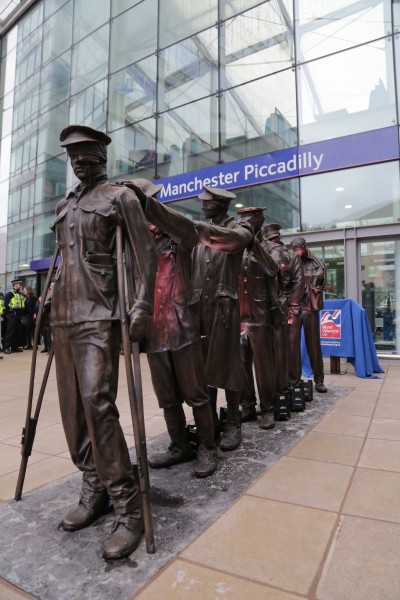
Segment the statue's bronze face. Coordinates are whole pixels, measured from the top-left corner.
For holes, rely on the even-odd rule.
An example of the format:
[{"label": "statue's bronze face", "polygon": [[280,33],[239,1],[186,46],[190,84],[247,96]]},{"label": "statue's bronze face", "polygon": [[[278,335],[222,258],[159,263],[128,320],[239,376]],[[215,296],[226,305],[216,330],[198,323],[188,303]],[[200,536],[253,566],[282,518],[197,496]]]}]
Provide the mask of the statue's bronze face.
[{"label": "statue's bronze face", "polygon": [[221,217],[227,214],[229,203],[222,200],[214,199],[212,200],[204,200],[202,206],[202,211],[206,219],[214,219],[218,217]]},{"label": "statue's bronze face", "polygon": [[239,223],[249,223],[253,228],[255,233],[257,233],[261,228],[264,222],[264,215],[260,213],[252,213],[254,214],[250,214],[246,215],[246,214],[241,215],[240,214]]},{"label": "statue's bronze face", "polygon": [[303,260],[307,255],[308,254],[307,247],[303,246],[298,246],[294,248],[293,249],[294,253],[298,254]]},{"label": "statue's bronze face", "polygon": [[99,143],[83,142],[81,143],[72,144],[66,148],[75,176],[83,183],[89,183],[105,172],[105,165],[100,152],[99,151]]}]

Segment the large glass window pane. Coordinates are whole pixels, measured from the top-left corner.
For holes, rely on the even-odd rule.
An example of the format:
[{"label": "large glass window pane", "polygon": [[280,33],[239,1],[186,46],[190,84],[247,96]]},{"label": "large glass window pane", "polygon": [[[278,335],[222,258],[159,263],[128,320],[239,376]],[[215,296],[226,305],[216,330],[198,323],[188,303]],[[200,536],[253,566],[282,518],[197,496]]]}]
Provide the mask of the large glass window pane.
[{"label": "large glass window pane", "polygon": [[39,110],[40,79],[38,76],[34,76],[25,81],[15,89],[13,119],[13,129],[17,129],[26,122],[37,118]]},{"label": "large glass window pane", "polygon": [[42,46],[41,41],[36,47],[32,48],[30,52],[19,62],[17,60],[17,65],[15,75],[15,81],[16,85],[18,85],[30,77],[34,74],[36,74],[42,63]]},{"label": "large glass window pane", "polygon": [[41,74],[40,97],[40,108],[43,112],[51,108],[57,104],[67,99],[68,95],[69,87],[71,63],[71,51],[69,50],[60,56],[43,68]]},{"label": "large glass window pane", "polygon": [[396,32],[397,32],[399,27],[400,27],[400,0],[393,0],[393,25]]},{"label": "large glass window pane", "polygon": [[86,0],[74,0],[74,17],[73,38],[75,43],[102,25],[110,19],[110,0],[97,0],[94,2],[89,2]]},{"label": "large glass window pane", "polygon": [[32,253],[33,228],[33,224],[31,220],[25,222],[12,225],[14,226],[9,225],[7,235],[7,271],[15,271],[28,268]]},{"label": "large glass window pane", "polygon": [[38,138],[37,131],[37,122],[33,121],[32,123],[28,123],[14,133],[12,143],[12,149],[10,175],[18,175],[31,169],[33,169],[36,163],[36,158]]},{"label": "large glass window pane", "polygon": [[383,354],[400,354],[400,337],[396,334],[399,326],[399,312],[396,307],[400,297],[400,240],[386,240],[361,243],[362,304],[365,310],[370,323],[377,351]]},{"label": "large glass window pane", "polygon": [[162,25],[160,28],[160,47],[162,48],[194,34],[215,24],[218,19],[218,0],[196,0],[196,2],[177,0],[163,0],[160,4],[160,22]]},{"label": "large glass window pane", "polygon": [[43,63],[44,63],[54,58],[67,50],[71,46],[72,40],[72,15],[73,5],[71,0],[63,6],[63,7],[47,20],[44,26],[43,55]]},{"label": "large glass window pane", "polygon": [[294,64],[293,13],[292,0],[271,0],[255,8],[231,19],[222,26],[221,33],[221,66],[222,88],[228,88],[284,69]]},{"label": "large glass window pane", "polygon": [[157,149],[158,175],[163,177],[181,172],[187,172],[217,164],[218,160],[218,104],[216,96],[211,97],[198,101],[161,115],[158,120],[158,142]]},{"label": "large glass window pane", "polygon": [[110,177],[139,177],[149,179],[154,179],[155,175],[156,158],[155,151],[155,132],[156,120],[151,118],[114,132],[112,135],[112,143],[108,148],[108,172]]},{"label": "large glass window pane", "polygon": [[220,19],[227,19],[253,7],[258,4],[260,4],[260,0],[219,0],[220,12]]},{"label": "large glass window pane", "polygon": [[59,135],[68,122],[68,103],[65,102],[44,114],[41,118],[39,124],[38,156],[37,161],[39,163],[50,159],[63,153],[63,148],[60,147]]},{"label": "large glass window pane", "polygon": [[400,216],[399,179],[399,167],[397,162],[391,162],[352,169],[344,170],[301,178],[302,230],[332,229],[365,225],[376,225],[396,222]]},{"label": "large glass window pane", "polygon": [[243,207],[266,207],[265,218],[266,223],[276,222],[281,224],[285,233],[293,233],[299,230],[300,218],[299,183],[298,178],[290,179],[237,190],[233,190],[236,195],[235,201],[231,202],[232,208],[234,207],[236,211]]},{"label": "large glass window pane", "polygon": [[18,22],[18,42],[23,40],[32,34],[32,33],[43,21],[43,2],[36,2],[32,9],[27,12]]},{"label": "large glass window pane", "polygon": [[36,172],[35,189],[35,214],[54,214],[55,204],[65,195],[66,189],[66,173],[67,157],[66,153],[62,148],[62,154],[53,159],[48,160],[39,165]]},{"label": "large glass window pane", "polygon": [[110,64],[111,72],[114,72],[155,52],[157,48],[157,26],[158,0],[145,0],[112,21],[111,30],[111,39]]},{"label": "large glass window pane", "polygon": [[112,8],[112,17],[114,17],[131,8],[135,5],[138,4],[144,0],[111,0]]},{"label": "large glass window pane", "polygon": [[107,106],[107,94],[108,80],[104,79],[75,96],[71,98],[70,109],[70,117],[69,122],[79,124],[88,125],[97,129],[102,130],[106,130]]},{"label": "large glass window pane", "polygon": [[300,143],[304,144],[325,139],[329,139],[370,130],[387,127],[396,123],[396,114],[392,48],[391,37],[303,65],[298,67],[299,98],[299,133]]},{"label": "large glass window pane", "polygon": [[50,230],[50,226],[54,219],[54,215],[41,215],[40,217],[36,217],[34,223],[33,252],[33,259],[38,259],[43,257],[47,257],[52,255],[54,251],[55,241],[55,234]]},{"label": "large glass window pane", "polygon": [[124,69],[113,75],[110,80],[110,100],[109,123],[109,130],[112,131],[126,125],[129,125],[136,121],[146,118],[154,114],[156,110],[156,95],[157,61],[156,56],[154,55]]},{"label": "large glass window pane", "polygon": [[344,245],[331,245],[315,246],[311,246],[309,246],[313,254],[324,261],[326,269],[326,284],[324,292],[324,297],[326,300],[333,299],[345,299],[344,264]]},{"label": "large glass window pane", "polygon": [[379,0],[359,2],[350,2],[346,0],[329,0],[329,2],[297,0],[298,22],[296,37],[298,48],[298,58],[300,62],[336,52],[386,35],[391,32],[391,13],[389,0]]},{"label": "large glass window pane", "polygon": [[182,42],[168,48],[160,53],[159,64],[159,101],[158,110],[162,111],[192,101],[216,92],[218,88],[218,32],[216,28],[212,28]]},{"label": "large glass window pane", "polygon": [[278,150],[296,145],[297,141],[295,87],[295,78],[294,73],[291,69],[224,92],[221,99],[221,116],[222,160],[227,162]]},{"label": "large glass window pane", "polygon": [[109,25],[105,25],[77,44],[73,49],[72,64],[71,93],[74,94],[98,81],[106,76],[108,71]]},{"label": "large glass window pane", "polygon": [[62,5],[66,3],[67,0],[44,0],[44,15],[46,19],[48,17],[59,9]]}]

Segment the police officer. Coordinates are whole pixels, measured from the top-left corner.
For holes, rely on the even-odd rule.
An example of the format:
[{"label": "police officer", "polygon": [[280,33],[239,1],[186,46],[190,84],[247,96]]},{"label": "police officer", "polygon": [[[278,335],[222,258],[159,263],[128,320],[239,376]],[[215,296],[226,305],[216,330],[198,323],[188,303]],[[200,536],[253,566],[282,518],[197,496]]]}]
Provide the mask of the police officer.
[{"label": "police officer", "polygon": [[67,152],[73,171],[81,183],[58,203],[53,228],[56,233],[61,255],[52,295],[51,324],[61,416],[72,460],[82,474],[82,490],[78,506],[65,515],[60,525],[66,532],[85,528],[107,511],[110,497],[113,504],[115,518],[111,534],[103,546],[103,558],[120,559],[132,553],[139,543],[144,530],[139,490],[135,480],[126,441],[120,424],[116,402],[121,334],[116,261],[116,226],[122,226],[126,246],[132,252],[128,271],[134,292],[130,312],[130,336],[133,341],[139,341],[147,331],[153,307],[153,293],[157,263],[156,250],[137,196],[129,188],[109,183],[106,172],[107,146],[112,140],[105,134],[85,126],[70,125],[61,132],[60,139]]},{"label": "police officer", "polygon": [[24,351],[19,347],[19,340],[21,325],[21,318],[25,311],[25,302],[24,297],[21,291],[22,281],[18,279],[12,280],[13,289],[7,293],[4,298],[4,304],[6,320],[6,324],[4,340],[4,353],[9,354],[12,352],[20,352]]}]

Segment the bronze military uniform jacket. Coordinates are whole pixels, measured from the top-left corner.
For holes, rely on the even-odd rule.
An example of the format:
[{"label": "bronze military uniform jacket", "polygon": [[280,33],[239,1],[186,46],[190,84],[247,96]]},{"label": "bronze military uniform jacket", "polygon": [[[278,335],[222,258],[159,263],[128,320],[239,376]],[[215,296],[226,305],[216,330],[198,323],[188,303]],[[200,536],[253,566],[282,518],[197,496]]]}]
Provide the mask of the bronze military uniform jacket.
[{"label": "bronze military uniform jacket", "polygon": [[242,332],[246,327],[256,326],[271,325],[271,310],[275,301],[274,290],[274,279],[278,272],[278,265],[275,260],[271,257],[261,245],[259,241],[255,238],[252,248],[245,249],[243,255],[239,281],[239,294],[241,326]]},{"label": "bronze military uniform jacket", "polygon": [[227,217],[218,225],[201,222],[195,222],[199,235],[199,245],[193,251],[193,288],[201,297],[201,333],[205,337],[206,349],[206,380],[208,385],[219,388],[240,391],[240,314],[238,296],[239,276],[243,252],[253,239],[252,227],[246,224],[240,225],[231,217]]},{"label": "bronze military uniform jacket", "polygon": [[57,271],[52,300],[51,322],[53,326],[67,326],[90,321],[119,320],[120,316],[118,301],[116,260],[116,225],[122,225],[126,240],[132,250],[134,258],[132,262],[133,276],[130,283],[133,290],[132,307],[135,312],[145,311],[151,313],[153,306],[153,292],[157,261],[155,246],[139,202],[133,191],[125,187],[112,184],[103,179],[91,187],[79,187],[57,204],[55,221],[52,227],[56,233],[61,255],[60,264]]},{"label": "bronze military uniform jacket", "polygon": [[308,254],[303,263],[306,289],[302,299],[302,310],[313,311],[317,311],[323,309],[323,291],[325,287],[325,266],[323,261],[315,256],[308,249]]},{"label": "bronze military uniform jacket", "polygon": [[191,269],[191,251],[197,243],[197,231],[194,222],[151,197],[147,197],[145,214],[149,222],[155,225],[166,233],[155,241],[158,254],[158,267],[155,286],[154,299],[154,312],[149,333],[146,340],[145,348],[147,353],[161,352],[167,350],[177,350],[194,342],[200,340],[199,307],[200,294],[192,292]]}]

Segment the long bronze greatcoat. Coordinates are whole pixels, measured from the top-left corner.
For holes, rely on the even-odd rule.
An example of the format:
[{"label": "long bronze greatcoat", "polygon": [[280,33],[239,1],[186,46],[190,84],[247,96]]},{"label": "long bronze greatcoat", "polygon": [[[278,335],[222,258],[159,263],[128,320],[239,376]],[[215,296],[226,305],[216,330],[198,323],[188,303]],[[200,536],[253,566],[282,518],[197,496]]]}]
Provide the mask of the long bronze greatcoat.
[{"label": "long bronze greatcoat", "polygon": [[204,337],[206,352],[206,381],[209,386],[236,391],[240,391],[240,314],[238,296],[239,276],[243,252],[253,239],[252,227],[246,224],[240,225],[231,217],[227,217],[218,225],[201,222],[195,223],[199,233],[199,245],[193,249],[193,288],[200,296],[200,318],[201,332]]},{"label": "long bronze greatcoat", "polygon": [[198,310],[200,297],[199,293],[194,294],[192,290],[191,271],[191,251],[197,243],[198,235],[194,222],[151,197],[147,197],[145,214],[148,221],[166,233],[155,241],[158,254],[158,269],[156,278],[154,298],[154,313],[152,318],[150,331],[146,339],[145,349],[147,353],[160,352],[167,350],[177,350],[200,339],[199,314]]},{"label": "long bronze greatcoat", "polygon": [[323,309],[323,291],[325,287],[325,265],[323,261],[312,254],[309,249],[307,256],[303,261],[303,265],[305,281],[306,291],[302,298],[302,310],[308,310],[317,311]]},{"label": "long bronze greatcoat", "polygon": [[52,226],[56,233],[61,255],[60,265],[57,271],[52,299],[51,326],[64,326],[93,321],[114,321],[120,318],[118,301],[116,259],[116,226],[122,224],[126,239],[134,253],[132,286],[134,290],[132,305],[135,312],[144,311],[151,313],[153,306],[153,292],[157,261],[155,247],[139,202],[134,192],[126,187],[112,184],[105,179],[88,188],[80,185],[65,198],[58,203],[56,209],[56,218]]}]

